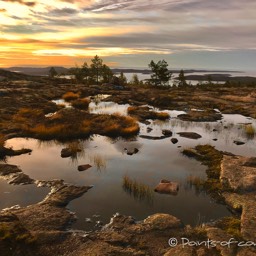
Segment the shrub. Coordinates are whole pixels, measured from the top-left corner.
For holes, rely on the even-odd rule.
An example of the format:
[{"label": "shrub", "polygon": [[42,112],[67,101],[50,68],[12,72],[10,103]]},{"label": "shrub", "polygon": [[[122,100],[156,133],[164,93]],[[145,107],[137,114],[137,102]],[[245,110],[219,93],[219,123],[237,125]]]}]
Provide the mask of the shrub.
[{"label": "shrub", "polygon": [[66,101],[70,101],[75,100],[79,98],[79,94],[77,93],[72,92],[68,92],[66,93],[61,97]]},{"label": "shrub", "polygon": [[90,100],[86,98],[82,98],[84,99],[78,99],[74,101],[72,101],[71,105],[75,108],[83,110],[87,110],[89,106],[90,102]]}]

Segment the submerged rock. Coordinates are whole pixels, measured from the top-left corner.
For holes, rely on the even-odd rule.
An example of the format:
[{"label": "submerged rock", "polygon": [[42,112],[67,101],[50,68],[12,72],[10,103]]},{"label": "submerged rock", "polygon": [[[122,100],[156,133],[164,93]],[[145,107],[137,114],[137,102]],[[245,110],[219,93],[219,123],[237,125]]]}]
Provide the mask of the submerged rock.
[{"label": "submerged rock", "polygon": [[233,143],[237,145],[244,145],[245,143],[246,142],[238,141],[234,141]]},{"label": "submerged rock", "polygon": [[14,165],[4,164],[0,164],[0,175],[4,177],[8,182],[9,184],[18,185],[32,184],[36,181],[32,179],[28,176],[29,175],[24,174],[20,168],[18,166]]},{"label": "submerged rock", "polygon": [[188,138],[191,139],[198,139],[202,137],[202,136],[194,132],[178,132],[180,133],[176,133],[178,134],[182,137]]},{"label": "submerged rock", "polygon": [[173,144],[177,144],[178,143],[178,139],[176,138],[172,138],[171,141]]},{"label": "submerged rock", "polygon": [[125,151],[127,155],[131,155],[136,154],[139,152],[139,149],[135,148],[133,150],[129,150],[126,148],[124,148],[124,152]]},{"label": "submerged rock", "polygon": [[171,137],[173,133],[172,132],[171,130],[165,130],[167,129],[163,130],[162,129],[162,134],[167,137]]},{"label": "submerged rock", "polygon": [[177,195],[179,188],[179,184],[175,182],[172,182],[168,180],[161,180],[159,184],[158,184],[154,190],[154,191],[159,193],[168,194]]},{"label": "submerged rock", "polygon": [[90,164],[86,164],[84,165],[79,165],[78,167],[78,171],[84,171],[92,167]]}]

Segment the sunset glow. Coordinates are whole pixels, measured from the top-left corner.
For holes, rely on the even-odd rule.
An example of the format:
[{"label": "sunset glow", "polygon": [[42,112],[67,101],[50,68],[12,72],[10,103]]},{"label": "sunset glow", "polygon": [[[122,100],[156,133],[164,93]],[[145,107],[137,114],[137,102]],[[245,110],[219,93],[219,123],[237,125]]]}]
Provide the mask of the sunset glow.
[{"label": "sunset glow", "polygon": [[147,66],[149,59],[167,59],[172,66],[203,67],[205,59],[209,68],[239,68],[235,61],[243,61],[243,68],[250,67],[255,64],[256,54],[255,46],[256,38],[255,34],[256,20],[255,15],[256,1],[247,0],[242,2],[237,0],[231,1],[190,0],[170,1],[161,0],[155,1],[149,1],[143,0],[139,1],[129,0],[123,1],[101,0],[88,0],[84,1],[76,0],[6,0],[0,2],[0,24],[1,28],[0,39],[0,66],[5,67],[20,65],[28,65],[47,66],[52,65],[73,66],[77,63],[81,64],[97,54],[105,58],[106,62],[122,66]]}]

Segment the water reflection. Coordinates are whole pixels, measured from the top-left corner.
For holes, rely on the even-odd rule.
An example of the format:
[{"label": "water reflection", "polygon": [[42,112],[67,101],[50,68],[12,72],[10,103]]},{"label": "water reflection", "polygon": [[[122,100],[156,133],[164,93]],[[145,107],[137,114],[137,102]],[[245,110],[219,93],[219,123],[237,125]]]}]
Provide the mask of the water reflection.
[{"label": "water reflection", "polygon": [[[62,179],[70,183],[80,185],[94,185],[94,188],[83,196],[71,202],[68,207],[76,213],[79,219],[74,228],[88,229],[88,223],[84,220],[95,215],[101,215],[101,220],[106,224],[115,211],[128,215],[132,215],[137,219],[143,219],[149,215],[159,212],[172,214],[182,219],[184,223],[194,225],[200,222],[219,218],[230,214],[225,206],[213,202],[210,197],[203,192],[200,187],[195,185],[206,179],[205,167],[195,160],[183,157],[178,147],[193,147],[199,144],[210,144],[223,151],[227,151],[238,155],[255,156],[256,141],[247,137],[243,124],[249,121],[255,129],[256,121],[239,115],[224,115],[221,121],[209,123],[187,122],[177,119],[178,111],[169,111],[172,118],[168,121],[151,121],[150,125],[140,124],[141,135],[148,135],[148,128],[151,128],[150,135],[155,136],[161,136],[163,128],[173,131],[173,138],[178,138],[178,143],[173,145],[168,137],[158,142],[137,137],[127,141],[119,138],[112,139],[107,137],[96,135],[87,140],[82,140],[66,143],[62,143],[54,141],[42,142],[32,139],[16,138],[7,141],[7,146],[11,146],[15,149],[25,147],[33,150],[31,155],[23,155],[7,159],[8,163],[19,165],[24,172],[32,178],[41,180]],[[162,178],[180,183],[180,191],[176,197],[154,193],[152,198],[152,190]],[[117,113],[116,106],[124,115],[128,106],[109,103],[96,102],[92,106],[92,112]],[[70,143],[81,150],[72,158],[61,158],[61,150],[66,147],[71,147]],[[203,137],[196,141],[180,137],[177,132],[198,132]],[[22,201],[29,203],[26,192],[21,190],[18,194],[12,194],[13,202]],[[83,172],[77,172],[77,165],[89,164],[93,167]],[[244,145],[238,146],[233,143],[233,139],[246,141]],[[139,153],[131,155],[125,154],[125,148],[129,151],[138,149]],[[1,196],[2,208],[7,200],[2,193]],[[130,180],[130,185],[124,180],[125,174]],[[37,188],[32,193],[40,198]]]}]

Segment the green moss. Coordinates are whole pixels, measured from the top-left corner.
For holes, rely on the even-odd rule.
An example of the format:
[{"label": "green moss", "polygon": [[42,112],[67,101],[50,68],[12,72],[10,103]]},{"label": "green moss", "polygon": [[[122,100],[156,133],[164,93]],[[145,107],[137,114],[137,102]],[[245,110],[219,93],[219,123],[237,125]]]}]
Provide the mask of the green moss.
[{"label": "green moss", "polygon": [[200,184],[200,189],[204,190],[208,193],[215,199],[220,202],[224,201],[223,200],[222,193],[224,191],[229,191],[230,189],[226,187],[223,186],[220,181],[221,163],[223,156],[223,154],[210,145],[199,145],[192,149],[187,149],[183,150],[183,154],[187,155],[186,156],[195,158],[203,164],[207,166],[206,172],[207,176],[207,180],[205,182],[201,183]]}]

